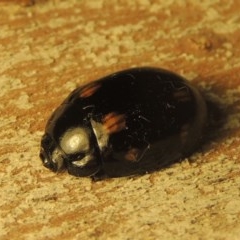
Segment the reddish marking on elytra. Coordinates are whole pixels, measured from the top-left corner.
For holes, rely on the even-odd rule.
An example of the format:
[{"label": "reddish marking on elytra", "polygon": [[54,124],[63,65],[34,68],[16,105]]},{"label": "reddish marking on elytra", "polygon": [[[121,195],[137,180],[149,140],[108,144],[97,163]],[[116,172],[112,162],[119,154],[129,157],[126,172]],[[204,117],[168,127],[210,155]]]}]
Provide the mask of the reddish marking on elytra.
[{"label": "reddish marking on elytra", "polygon": [[103,120],[103,124],[105,128],[108,132],[109,133],[115,133],[125,129],[126,127],[126,118],[124,114],[120,114],[113,112],[110,113],[104,116]]},{"label": "reddish marking on elytra", "polygon": [[101,85],[98,83],[93,84],[89,85],[82,89],[80,93],[80,97],[85,98],[92,96],[100,87]]},{"label": "reddish marking on elytra", "polygon": [[140,150],[136,148],[131,148],[133,149],[129,149],[125,156],[125,158],[126,160],[134,162],[138,160],[138,158]]}]

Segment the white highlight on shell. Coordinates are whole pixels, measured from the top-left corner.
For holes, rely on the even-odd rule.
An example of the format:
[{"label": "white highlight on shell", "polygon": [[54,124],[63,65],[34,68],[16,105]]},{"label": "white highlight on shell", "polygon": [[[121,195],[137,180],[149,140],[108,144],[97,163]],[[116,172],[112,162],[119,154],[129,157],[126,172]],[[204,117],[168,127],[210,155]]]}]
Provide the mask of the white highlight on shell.
[{"label": "white highlight on shell", "polygon": [[86,128],[76,127],[77,128],[72,128],[65,132],[62,137],[60,141],[60,145],[63,151],[67,154],[73,154],[75,153],[88,151],[90,146],[89,139],[89,134]]},{"label": "white highlight on shell", "polygon": [[99,149],[101,150],[108,145],[109,135],[104,127],[102,123],[97,122],[93,120],[90,120],[93,130],[97,140]]},{"label": "white highlight on shell", "polygon": [[83,158],[79,160],[74,161],[71,163],[78,167],[85,167],[83,166],[87,165],[88,162],[92,160],[92,155],[88,155]]}]

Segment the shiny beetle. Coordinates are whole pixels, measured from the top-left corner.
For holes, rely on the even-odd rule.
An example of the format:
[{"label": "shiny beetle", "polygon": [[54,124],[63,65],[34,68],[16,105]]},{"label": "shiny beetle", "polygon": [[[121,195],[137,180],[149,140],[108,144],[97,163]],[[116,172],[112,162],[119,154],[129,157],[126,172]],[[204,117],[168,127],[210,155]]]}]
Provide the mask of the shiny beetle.
[{"label": "shiny beetle", "polygon": [[66,170],[71,174],[80,177],[87,176],[97,179],[107,177],[117,177],[142,174],[160,169],[189,156],[198,146],[201,142],[207,118],[207,110],[205,102],[199,91],[183,78],[169,71],[157,68],[141,67],[118,72],[78,88],[74,90],[54,112],[47,123],[44,136],[42,138],[40,156],[44,166],[55,172]]}]

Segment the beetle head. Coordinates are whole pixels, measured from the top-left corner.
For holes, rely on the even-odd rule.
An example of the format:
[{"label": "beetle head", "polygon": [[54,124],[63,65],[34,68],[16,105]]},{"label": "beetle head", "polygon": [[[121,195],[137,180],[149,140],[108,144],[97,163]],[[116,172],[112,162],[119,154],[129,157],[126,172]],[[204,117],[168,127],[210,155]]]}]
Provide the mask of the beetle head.
[{"label": "beetle head", "polygon": [[69,129],[68,129],[57,139],[55,139],[48,134],[45,134],[42,139],[41,146],[40,157],[42,160],[44,166],[55,172],[60,172],[67,169],[70,174],[77,176],[90,176],[94,174],[99,171],[100,167],[100,163],[98,149],[95,149],[92,137],[92,133],[87,128],[79,127],[74,127]]}]

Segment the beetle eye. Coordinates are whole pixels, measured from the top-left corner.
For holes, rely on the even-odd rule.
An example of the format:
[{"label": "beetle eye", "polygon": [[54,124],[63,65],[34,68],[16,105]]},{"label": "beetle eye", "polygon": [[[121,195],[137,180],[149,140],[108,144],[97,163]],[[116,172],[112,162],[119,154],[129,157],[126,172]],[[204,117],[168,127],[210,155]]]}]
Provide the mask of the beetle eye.
[{"label": "beetle eye", "polygon": [[81,152],[85,152],[88,151],[90,146],[89,141],[89,133],[86,129],[78,127],[76,128],[72,128],[65,132],[62,137],[60,141],[60,145],[63,151],[67,154],[75,154],[81,151]]},{"label": "beetle eye", "polygon": [[48,166],[50,165],[49,162],[49,160],[46,153],[45,152],[44,148],[41,148],[40,153],[39,155],[41,160],[42,160],[43,165],[49,168]]},{"label": "beetle eye", "polygon": [[62,154],[58,149],[54,149],[51,155],[52,156],[47,156],[49,155],[45,152],[44,148],[41,148],[40,155],[40,157],[44,166],[47,168],[51,169],[52,171],[57,172],[62,171],[64,168],[64,162]]},{"label": "beetle eye", "polygon": [[62,154],[58,149],[55,149],[52,154],[52,161],[55,166],[55,170],[58,172],[62,170],[64,165],[64,162]]}]

